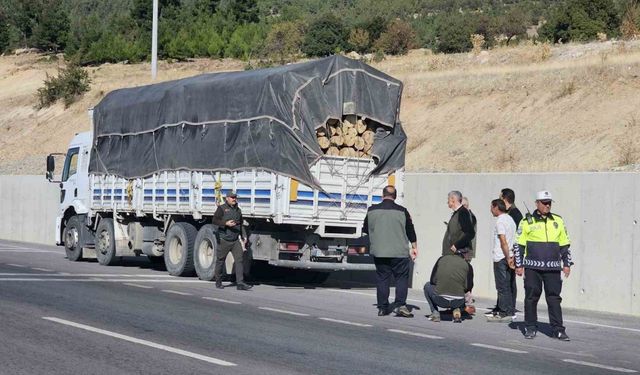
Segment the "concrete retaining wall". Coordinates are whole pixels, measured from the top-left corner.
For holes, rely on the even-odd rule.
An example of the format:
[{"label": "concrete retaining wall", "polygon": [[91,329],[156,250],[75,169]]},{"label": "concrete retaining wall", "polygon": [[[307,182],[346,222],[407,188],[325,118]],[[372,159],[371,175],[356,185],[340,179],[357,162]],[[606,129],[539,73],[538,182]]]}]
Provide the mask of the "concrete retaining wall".
[{"label": "concrete retaining wall", "polygon": [[[433,265],[441,252],[441,243],[445,228],[443,221],[448,221],[451,213],[446,204],[447,192],[458,189],[469,198],[471,208],[478,220],[477,252],[473,263],[476,274],[474,292],[476,296],[495,298],[495,291],[490,254],[493,218],[489,211],[490,201],[498,196],[501,188],[510,187],[516,192],[516,205],[525,213],[523,199],[533,211],[535,192],[544,189],[551,190],[555,200],[552,210],[564,217],[572,243],[572,254],[576,264],[563,289],[563,306],[602,311],[609,311],[640,316],[640,173],[548,173],[544,174],[407,174],[405,204],[409,209],[416,225],[420,255],[414,269],[413,286],[419,290],[428,279]],[[20,241],[53,244],[55,240],[54,232],[59,193],[58,184],[50,184],[41,176],[0,176],[0,208],[5,215],[0,222],[0,238]],[[522,282],[520,278],[519,301],[523,299]]]},{"label": "concrete retaining wall", "polygon": [[[640,316],[640,173],[548,173],[544,174],[407,174],[405,204],[412,215],[417,230],[420,255],[414,268],[413,287],[420,288],[428,279],[433,265],[441,253],[441,244],[445,229],[444,221],[448,221],[452,212],[447,206],[447,193],[452,190],[458,190],[470,199],[470,207],[478,219],[478,228],[476,258],[472,262],[476,276],[474,294],[478,296],[496,298],[493,276],[491,254],[493,219],[489,209],[491,200],[497,198],[502,188],[509,187],[516,191],[516,204],[525,214],[524,200],[533,211],[536,191],[547,189],[552,193],[555,201],[551,210],[564,218],[572,244],[571,249],[575,265],[569,278],[563,285],[563,306],[592,310],[609,311]],[[522,279],[520,277],[519,302],[523,299]]]},{"label": "concrete retaining wall", "polygon": [[50,183],[43,176],[0,176],[0,210],[3,216],[0,220],[0,238],[3,239],[38,243],[43,244],[55,244],[55,219],[60,197],[60,190],[58,184]]}]

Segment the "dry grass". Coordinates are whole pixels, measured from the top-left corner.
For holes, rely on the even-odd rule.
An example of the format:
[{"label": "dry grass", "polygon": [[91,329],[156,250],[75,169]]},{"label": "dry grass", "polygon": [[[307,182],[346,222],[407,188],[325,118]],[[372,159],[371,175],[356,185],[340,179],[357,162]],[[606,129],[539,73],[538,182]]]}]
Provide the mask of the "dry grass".
[{"label": "dry grass", "polygon": [[[485,50],[477,54],[442,55],[426,50],[414,50],[402,57],[388,56],[373,66],[402,80],[405,85],[400,118],[408,135],[407,169],[411,171],[571,171],[608,170],[624,162],[637,162],[640,130],[635,119],[640,119],[640,41],[613,42],[608,41],[583,45],[571,44],[558,46],[531,43]],[[42,173],[44,154],[64,150],[73,134],[89,128],[86,111],[114,89],[151,83],[148,64],[129,65],[107,64],[89,69],[93,84],[90,92],[78,103],[65,110],[61,105],[38,111],[33,110],[34,94],[47,73],[55,72],[60,61],[38,61],[39,56],[0,56],[0,138],[0,173]],[[160,63],[160,80],[174,79],[211,71],[242,70],[245,63],[238,61],[197,60],[183,63]]]}]

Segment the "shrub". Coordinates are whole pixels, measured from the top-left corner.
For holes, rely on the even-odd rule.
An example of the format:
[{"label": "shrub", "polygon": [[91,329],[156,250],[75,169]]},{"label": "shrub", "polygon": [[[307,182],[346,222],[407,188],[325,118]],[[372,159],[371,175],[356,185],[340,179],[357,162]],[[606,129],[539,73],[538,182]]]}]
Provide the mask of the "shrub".
[{"label": "shrub", "polygon": [[56,102],[57,100],[62,99],[66,108],[74,102],[81,95],[89,90],[91,81],[87,73],[83,68],[76,64],[71,64],[66,68],[60,69],[57,77],[47,77],[44,82],[44,87],[37,89],[38,104],[35,106],[39,109],[48,107]]},{"label": "shrub", "polygon": [[275,61],[281,64],[287,63],[299,53],[303,39],[301,31],[301,24],[294,22],[284,22],[273,25],[266,38],[264,55],[266,56],[268,60]]},{"label": "shrub", "polygon": [[467,52],[472,49],[472,45],[469,36],[475,32],[469,18],[464,15],[455,13],[451,13],[439,19],[436,27],[437,33],[437,52],[450,53]]},{"label": "shrub", "polygon": [[394,20],[388,27],[386,31],[381,34],[380,38],[376,41],[375,45],[377,49],[382,49],[385,53],[393,55],[405,55],[410,49],[415,47],[416,43],[416,34],[411,25],[401,20]]},{"label": "shrub", "polygon": [[351,49],[359,53],[363,53],[367,52],[370,46],[371,42],[369,32],[363,29],[359,28],[351,29],[350,35],[348,41]]},{"label": "shrub", "polygon": [[347,37],[347,31],[340,19],[331,14],[326,14],[317,18],[311,22],[305,35],[302,47],[302,52],[311,57],[320,57],[330,55],[345,49]]},{"label": "shrub", "polygon": [[635,2],[637,1],[631,1],[625,8],[620,28],[621,36],[622,34],[623,39],[629,40],[634,39],[640,37],[640,5]]}]

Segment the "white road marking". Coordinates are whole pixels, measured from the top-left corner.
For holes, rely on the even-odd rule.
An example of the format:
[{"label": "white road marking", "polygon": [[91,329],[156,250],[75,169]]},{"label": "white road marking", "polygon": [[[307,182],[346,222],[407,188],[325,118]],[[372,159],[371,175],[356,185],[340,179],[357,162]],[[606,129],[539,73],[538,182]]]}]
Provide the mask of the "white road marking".
[{"label": "white road marking", "polygon": [[[334,292],[338,292],[342,293],[359,295],[371,297],[376,297],[376,294],[362,292],[346,290],[338,289],[325,289],[323,290]],[[407,299],[407,301],[426,304],[427,303],[425,300],[411,299]]]},{"label": "white road marking", "polygon": [[105,330],[74,322],[53,317],[42,317],[46,320],[81,329],[130,342],[143,345],[181,355],[221,366],[236,366],[236,364],[234,363],[207,356],[160,344],[153,342],[132,337]]},{"label": "white road marking", "polygon": [[43,268],[32,267],[31,269],[44,272],[54,272],[54,271],[49,269]]},{"label": "white road marking", "polygon": [[278,309],[274,308],[264,307],[258,307],[258,309],[275,312],[287,314],[297,316],[301,316],[305,317],[310,315],[308,314],[300,313],[296,312]]},{"label": "white road marking", "polygon": [[505,348],[491,345],[476,343],[472,343],[471,345],[473,346],[502,351],[513,353],[524,354],[529,353],[526,351],[508,348]]},{"label": "white road marking", "polygon": [[174,294],[188,296],[190,296],[194,294],[183,292],[171,290],[161,290],[162,292]]},{"label": "white road marking", "polygon": [[388,329],[389,332],[393,332],[407,335],[425,338],[434,339],[444,339],[443,337],[432,335],[414,332],[405,331],[396,329]]},{"label": "white road marking", "polygon": [[[564,322],[574,323],[576,324],[587,325],[605,328],[615,329],[619,330],[623,330],[640,333],[640,329],[616,326],[594,323],[580,321],[574,320],[564,319]],[[374,294],[362,292],[346,290],[336,289],[323,289],[327,291],[343,293],[359,295],[371,297],[376,297],[376,295]],[[419,303],[427,303],[423,300],[413,299],[406,299],[409,301]],[[478,308],[478,310],[484,310],[488,311],[492,309]],[[545,318],[545,315],[540,315],[539,313],[539,317]]]},{"label": "white road marking", "polygon": [[581,361],[570,359],[565,359],[562,361],[569,363],[599,368],[614,371],[628,373],[637,373],[638,371],[630,369],[609,366],[596,363]]},{"label": "white road marking", "polygon": [[20,268],[25,268],[28,266],[16,264],[8,264],[6,265]]},{"label": "white road marking", "polygon": [[[160,275],[138,274],[75,274],[64,272],[58,273],[44,274],[22,273],[0,273],[0,276],[28,276],[49,277],[59,277],[63,276],[68,277],[119,277],[152,278],[174,278],[174,276],[168,275]],[[18,267],[25,268],[26,266],[17,265],[9,264]]]},{"label": "white road marking", "polygon": [[241,302],[227,300],[218,298],[210,297],[202,297],[202,299],[215,301],[224,303],[233,304],[241,304]]},{"label": "white road marking", "polygon": [[0,282],[9,281],[20,281],[43,282],[116,282],[120,283],[125,282],[156,283],[195,283],[210,284],[210,282],[199,280],[160,280],[138,279],[110,279],[92,278],[88,279],[56,278],[0,278]]},{"label": "white road marking", "polygon": [[321,317],[317,319],[342,324],[355,326],[362,327],[372,327],[372,325],[368,324],[359,323],[341,320],[330,318]]},{"label": "white road marking", "polygon": [[36,250],[28,249],[17,248],[13,249],[0,249],[0,252],[11,252],[30,253],[46,253],[63,254],[60,252],[44,250]]},{"label": "white road marking", "polygon": [[151,289],[154,287],[150,286],[142,285],[131,283],[123,283],[123,285],[125,285],[140,288],[147,289]]},{"label": "white road marking", "polygon": [[587,325],[605,328],[615,329],[619,330],[623,330],[640,333],[640,329],[629,328],[616,326],[607,325],[595,323],[584,322],[580,321],[570,320],[564,319],[564,322],[568,322],[578,324]]},{"label": "white road marking", "polygon": [[517,341],[512,340],[504,342],[511,345],[515,345],[530,348],[534,348],[540,350],[551,351],[557,353],[567,354],[576,356],[591,357],[595,358],[595,355],[591,354],[576,352],[561,351],[553,348],[549,348],[541,346],[525,344],[519,342]]}]

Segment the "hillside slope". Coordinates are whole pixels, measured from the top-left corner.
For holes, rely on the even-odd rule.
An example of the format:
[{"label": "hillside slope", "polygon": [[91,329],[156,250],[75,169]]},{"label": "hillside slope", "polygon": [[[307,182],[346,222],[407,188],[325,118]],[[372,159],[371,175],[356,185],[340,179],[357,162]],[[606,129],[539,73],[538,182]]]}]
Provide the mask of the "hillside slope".
[{"label": "hillside slope", "polygon": [[[449,171],[470,172],[493,171],[582,171],[618,169],[637,170],[640,162],[640,42],[607,42],[581,45],[546,46],[542,45],[495,49],[477,54],[433,55],[428,51],[414,50],[408,56],[391,57],[373,66],[405,82],[401,116],[409,137],[407,167],[409,171]],[[44,158],[48,153],[64,151],[73,133],[90,129],[85,109],[93,106],[108,92],[115,89],[150,83],[149,64],[107,64],[89,69],[93,81],[91,89],[82,99],[65,110],[61,103],[42,110],[34,110],[35,94],[47,74],[55,74],[59,63],[36,55],[0,56],[0,174],[42,174],[44,167]],[[159,67],[159,80],[175,79],[205,72],[243,69],[245,63],[229,60],[197,60],[192,62],[176,63],[162,62]]]}]

